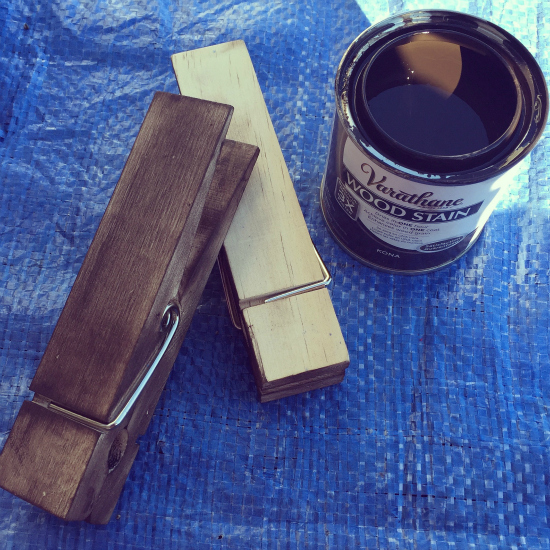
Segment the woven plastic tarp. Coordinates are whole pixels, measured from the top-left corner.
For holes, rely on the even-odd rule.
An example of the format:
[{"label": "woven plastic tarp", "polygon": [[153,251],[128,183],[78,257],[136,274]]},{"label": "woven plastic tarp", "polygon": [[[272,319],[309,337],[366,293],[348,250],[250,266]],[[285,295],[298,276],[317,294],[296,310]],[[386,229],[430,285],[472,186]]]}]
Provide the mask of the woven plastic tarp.
[{"label": "woven plastic tarp", "polygon": [[106,526],[64,522],[0,490],[0,549],[245,548],[262,549],[429,548],[550,548],[549,275],[550,206],[548,132],[524,163],[508,195],[501,200],[475,248],[451,266],[430,274],[411,277],[381,273],[361,265],[345,254],[330,237],[319,208],[319,193],[334,108],[333,81],[344,48],[372,21],[391,13],[423,7],[455,9],[487,18],[515,34],[536,57],[545,74],[549,75],[550,3],[543,0],[451,0],[428,6],[402,0],[372,5],[352,0],[317,0],[249,2],[236,0],[86,0],[4,0],[0,8],[0,447],[5,442],[23,400],[33,397],[28,387],[156,89],[178,93],[169,57],[173,53],[242,38],[247,44],[312,237],[332,273],[331,295],[352,358],[344,383],[263,405],[258,403],[244,344],[229,320],[219,274],[214,270],[110,523]]}]

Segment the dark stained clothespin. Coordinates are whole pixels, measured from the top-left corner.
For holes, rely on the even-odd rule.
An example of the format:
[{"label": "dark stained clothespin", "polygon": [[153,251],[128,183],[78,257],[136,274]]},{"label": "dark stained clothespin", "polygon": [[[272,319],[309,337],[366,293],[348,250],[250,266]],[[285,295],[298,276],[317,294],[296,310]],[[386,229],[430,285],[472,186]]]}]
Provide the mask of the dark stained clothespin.
[{"label": "dark stained clothespin", "polygon": [[154,97],[131,152],[30,387],[35,394],[33,400],[24,402],[0,457],[0,487],[64,519],[103,524],[109,520],[139,447],[136,440],[147,428],[258,155],[257,147],[225,139],[234,108],[223,104],[159,92]]}]

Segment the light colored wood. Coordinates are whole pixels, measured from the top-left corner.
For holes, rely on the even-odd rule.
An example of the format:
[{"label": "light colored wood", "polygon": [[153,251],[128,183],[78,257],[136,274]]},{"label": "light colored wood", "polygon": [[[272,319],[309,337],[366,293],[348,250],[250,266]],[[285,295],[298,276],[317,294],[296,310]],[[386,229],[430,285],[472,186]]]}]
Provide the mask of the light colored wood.
[{"label": "light colored wood", "polygon": [[258,398],[262,403],[339,383],[343,380],[349,361],[349,357],[334,310],[326,288],[264,304],[257,305],[242,310],[237,306],[236,293],[223,247],[218,262],[233,323],[242,328],[258,393]]},{"label": "light colored wood", "polygon": [[236,41],[171,56],[180,92],[185,95],[231,104],[235,108],[228,137],[260,146],[261,151],[256,166],[225,241],[220,265],[233,303],[237,305],[235,315],[242,319],[259,396],[262,402],[341,382],[349,361],[348,352],[327,290],[323,289],[265,304],[266,297],[322,280],[323,276],[260,88],[244,42]]},{"label": "light colored wood", "polygon": [[260,390],[272,383],[290,381],[291,377],[305,373],[310,375],[305,380],[327,377],[331,371],[342,371],[349,363],[348,351],[327,290],[321,289],[285,299],[247,308],[242,313],[250,343],[259,373],[263,379]]},{"label": "light colored wood", "polygon": [[319,281],[323,278],[297,198],[244,41],[235,41],[173,55],[172,61],[180,91],[184,95],[230,104],[235,110],[227,137],[255,145],[261,149],[259,158],[224,244],[241,308],[262,302],[262,298],[304,285]]}]

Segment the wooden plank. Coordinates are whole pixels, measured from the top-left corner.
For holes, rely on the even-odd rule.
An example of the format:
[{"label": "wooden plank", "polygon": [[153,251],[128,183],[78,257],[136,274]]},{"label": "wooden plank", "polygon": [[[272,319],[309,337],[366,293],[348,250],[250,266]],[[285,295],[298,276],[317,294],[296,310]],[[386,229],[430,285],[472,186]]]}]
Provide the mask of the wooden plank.
[{"label": "wooden plank", "polygon": [[298,383],[286,385],[281,388],[266,391],[262,390],[258,390],[258,398],[261,403],[264,403],[290,396],[314,390],[341,383],[343,380],[345,375],[345,371],[331,376],[304,381]]},{"label": "wooden plank", "polygon": [[236,293],[224,248],[222,248],[218,260],[232,321],[242,329],[249,351],[250,363],[257,388],[259,400],[265,402],[342,382],[350,358],[326,287],[321,289],[240,310],[235,297]]},{"label": "wooden plank", "polygon": [[[236,142],[228,139],[224,141],[202,215],[197,233],[193,241],[187,267],[180,284],[180,300],[182,300],[184,291],[189,293],[196,283],[205,284],[237,210],[258,158],[260,151],[257,146]],[[207,252],[212,248],[216,251],[213,257]],[[206,257],[208,267],[205,273],[204,268]],[[186,294],[185,299],[190,299]]]},{"label": "wooden plank", "polygon": [[236,108],[227,137],[259,146],[261,151],[256,168],[245,193],[224,244],[241,308],[260,303],[267,297],[287,290],[322,280],[323,276],[310,239],[309,235],[254,69],[244,42],[240,40],[173,55],[172,61],[181,94],[232,104]]},{"label": "wooden plank", "polygon": [[163,338],[158,329],[165,306],[176,296],[200,218],[223,138],[227,131],[233,110],[230,106],[164,93],[156,93],[152,102],[107,209],[74,284],[31,386],[31,390],[66,408],[103,422],[109,422],[118,412],[119,405],[132,390],[141,369]]},{"label": "wooden plank", "polygon": [[246,336],[250,342],[249,351],[260,399],[264,401],[341,381],[349,359],[332,304],[325,289],[312,292],[313,296],[302,295],[264,305],[265,299],[288,290],[321,281],[323,274],[312,244],[245,44],[240,40],[171,56],[181,94],[230,103],[235,106],[235,114],[228,135],[260,146],[261,151],[256,168],[225,241],[220,261],[224,284],[229,290],[228,301],[236,317],[244,320]]}]

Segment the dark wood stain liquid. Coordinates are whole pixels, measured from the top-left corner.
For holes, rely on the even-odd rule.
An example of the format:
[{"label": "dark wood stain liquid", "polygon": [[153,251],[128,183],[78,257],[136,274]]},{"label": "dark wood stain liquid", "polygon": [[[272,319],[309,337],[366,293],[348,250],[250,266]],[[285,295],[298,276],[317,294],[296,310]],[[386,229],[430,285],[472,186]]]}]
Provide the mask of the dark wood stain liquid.
[{"label": "dark wood stain liquid", "polygon": [[463,100],[454,94],[447,97],[437,87],[426,84],[410,84],[394,87],[384,91],[369,102],[369,107],[374,118],[383,130],[396,141],[409,148],[428,154],[450,156],[466,154],[484,148],[490,144],[486,128],[481,117]]},{"label": "dark wood stain liquid", "polygon": [[451,32],[425,32],[407,35],[391,43],[378,54],[364,73],[361,84],[363,99],[367,106],[367,112],[382,132],[397,144],[424,155],[448,156],[467,155],[481,150],[498,141],[506,132],[514,119],[517,103],[517,92],[514,80],[509,70],[489,48]]}]

